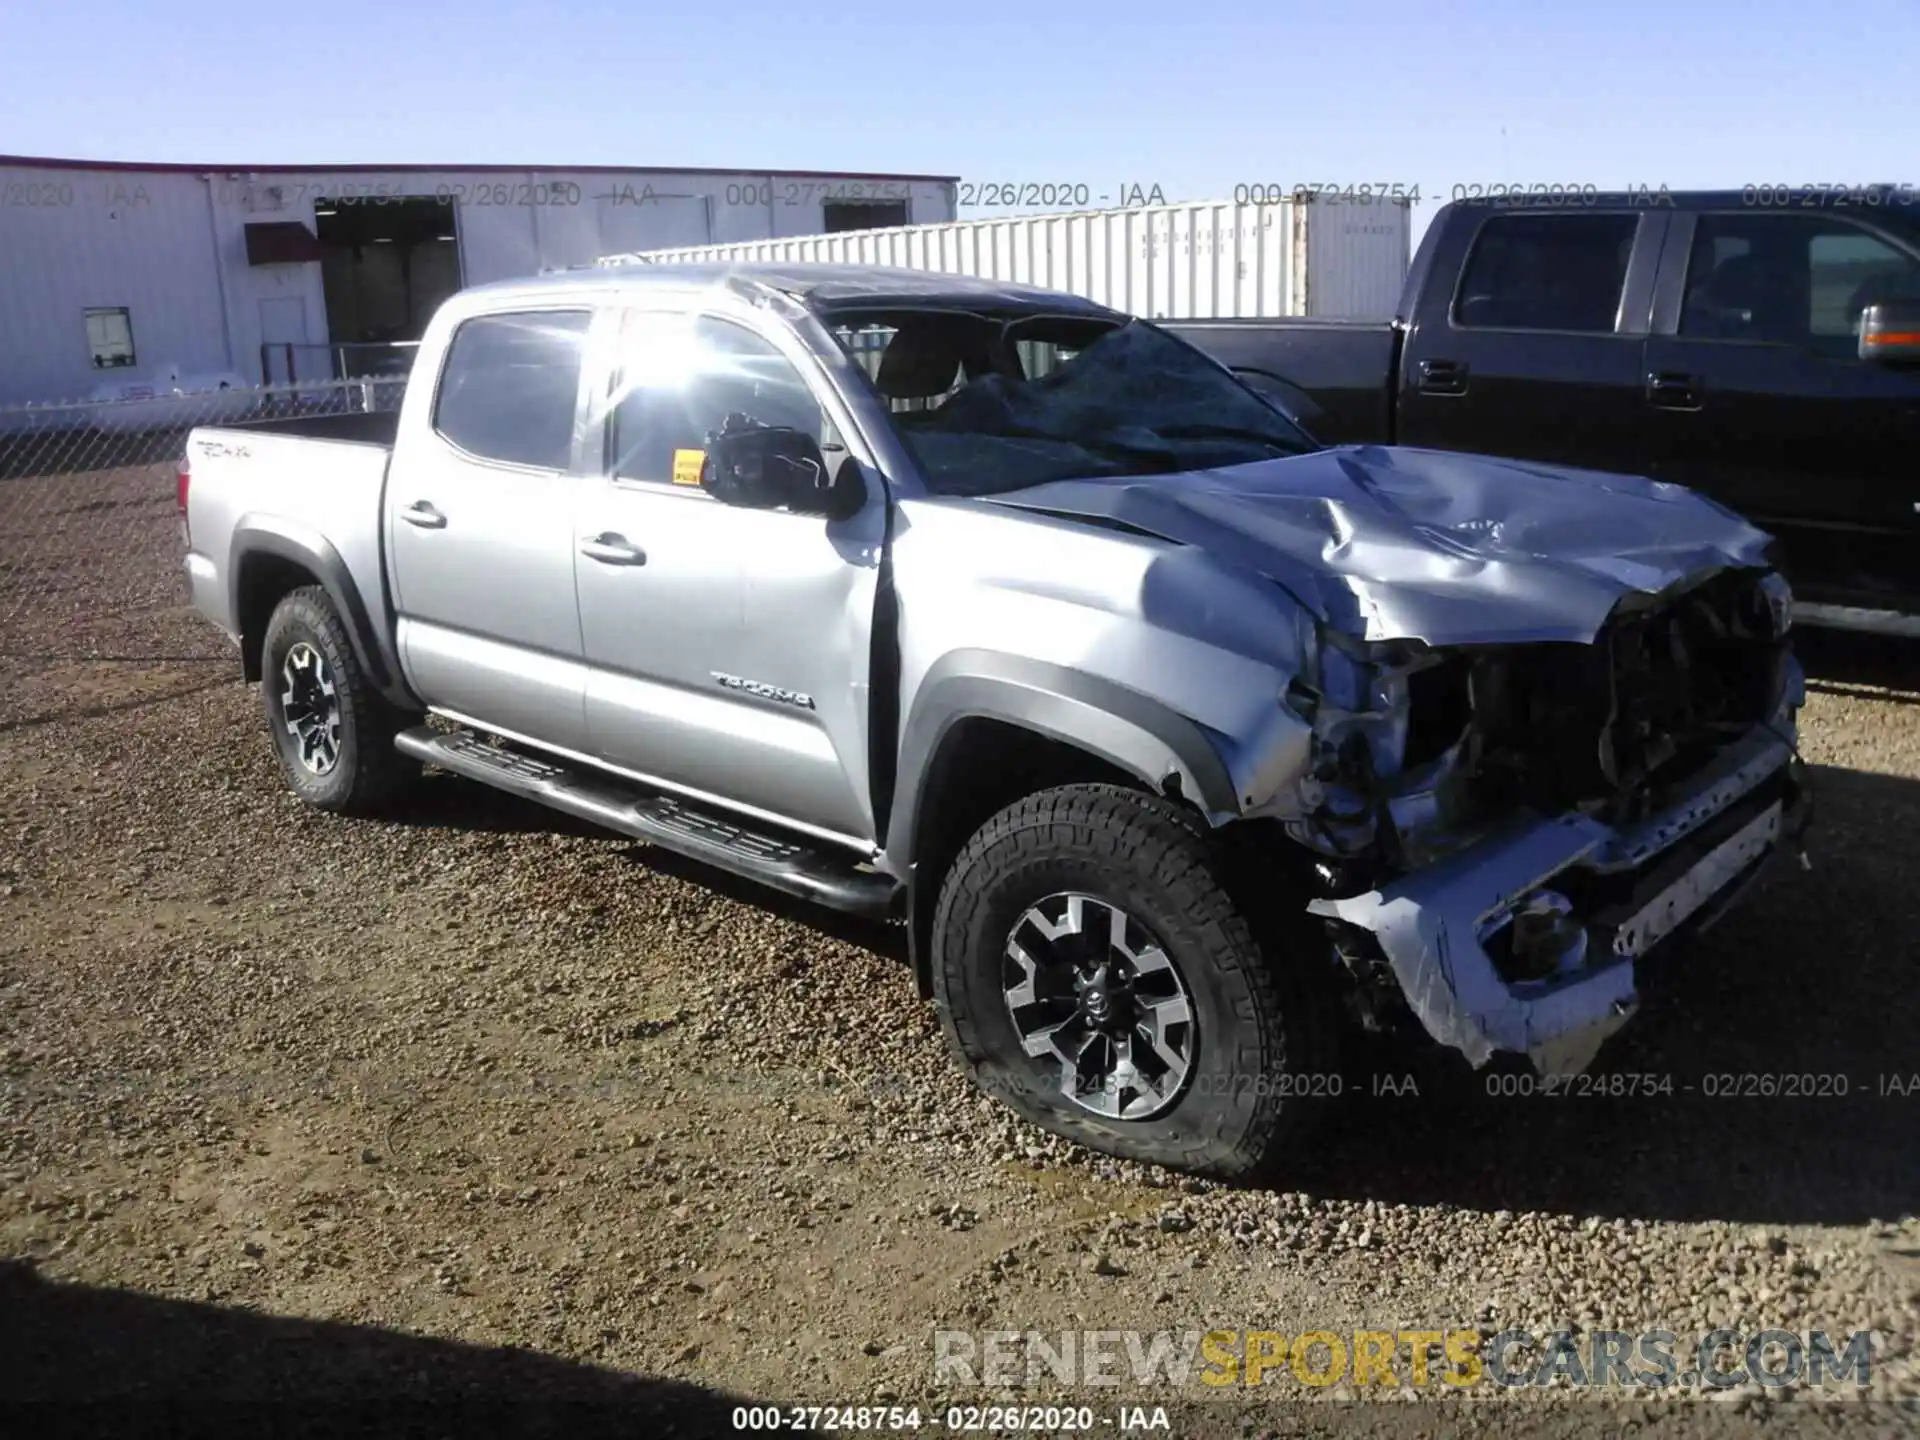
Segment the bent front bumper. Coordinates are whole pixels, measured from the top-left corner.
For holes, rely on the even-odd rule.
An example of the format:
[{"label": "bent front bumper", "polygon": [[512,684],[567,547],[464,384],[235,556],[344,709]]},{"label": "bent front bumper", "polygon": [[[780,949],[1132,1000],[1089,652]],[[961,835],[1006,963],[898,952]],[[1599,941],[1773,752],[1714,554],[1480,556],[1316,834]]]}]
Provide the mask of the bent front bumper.
[{"label": "bent front bumper", "polygon": [[[1525,1053],[1542,1074],[1578,1074],[1638,1006],[1634,962],[1715,919],[1805,827],[1807,803],[1789,732],[1761,726],[1724,751],[1661,812],[1631,829],[1617,829],[1582,814],[1525,822],[1366,895],[1312,902],[1311,911],[1371,931],[1412,1009],[1430,1035],[1480,1067],[1498,1050]],[[1541,980],[1506,980],[1489,949],[1527,899],[1543,889],[1587,898],[1575,915],[1587,933],[1586,957],[1579,968]]]}]

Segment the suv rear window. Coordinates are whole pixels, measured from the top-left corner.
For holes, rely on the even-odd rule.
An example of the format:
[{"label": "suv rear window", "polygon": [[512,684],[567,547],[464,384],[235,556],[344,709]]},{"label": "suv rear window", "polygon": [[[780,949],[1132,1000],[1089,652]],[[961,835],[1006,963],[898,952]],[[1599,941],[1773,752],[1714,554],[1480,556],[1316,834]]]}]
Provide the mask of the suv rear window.
[{"label": "suv rear window", "polygon": [[479,316],[462,323],[454,334],[442,372],[432,423],[437,431],[459,448],[480,459],[549,470],[568,469],[583,351],[589,311],[538,311]]},{"label": "suv rear window", "polygon": [[1460,327],[1603,333],[1614,331],[1638,217],[1631,214],[1605,213],[1576,215],[1514,215],[1489,219],[1476,235],[1455,300],[1453,320]]}]

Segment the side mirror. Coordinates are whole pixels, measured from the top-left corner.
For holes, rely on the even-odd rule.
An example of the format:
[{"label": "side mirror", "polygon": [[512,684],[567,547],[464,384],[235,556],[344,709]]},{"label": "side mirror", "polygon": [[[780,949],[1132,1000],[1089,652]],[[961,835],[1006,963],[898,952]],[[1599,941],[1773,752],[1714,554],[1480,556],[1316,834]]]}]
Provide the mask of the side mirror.
[{"label": "side mirror", "polygon": [[1867,306],[1862,312],[1859,339],[1859,359],[1883,363],[1920,363],[1920,298],[1902,298]]},{"label": "side mirror", "polygon": [[856,462],[847,461],[832,475],[817,443],[811,436],[789,427],[757,427],[722,431],[709,442],[702,473],[702,488],[724,503],[745,508],[780,509],[832,519],[846,518],[860,509],[865,499],[865,485]]}]

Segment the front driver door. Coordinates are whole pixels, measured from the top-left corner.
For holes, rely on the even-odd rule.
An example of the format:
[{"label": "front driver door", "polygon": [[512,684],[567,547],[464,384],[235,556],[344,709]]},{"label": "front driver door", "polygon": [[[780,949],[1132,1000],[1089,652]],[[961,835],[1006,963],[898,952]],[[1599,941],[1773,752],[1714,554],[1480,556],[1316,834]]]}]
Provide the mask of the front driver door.
[{"label": "front driver door", "polygon": [[621,329],[604,423],[602,473],[582,490],[575,526],[580,625],[588,668],[586,706],[589,753],[638,776],[858,846],[875,834],[868,788],[868,660],[885,505],[877,482],[863,511],[844,521],[722,505],[698,485],[706,440],[730,414],[804,430],[819,440],[830,464],[847,459],[829,388],[796,339],[775,324],[686,311],[634,310]]},{"label": "front driver door", "polygon": [[1780,538],[1782,568],[1806,599],[1873,608],[1906,608],[1920,589],[1920,370],[1858,359],[1858,330],[1863,307],[1882,299],[1920,295],[1920,243],[1883,222],[1841,214],[1742,209],[1691,216],[1692,229],[1677,228],[1669,252],[1686,270],[1665,283],[1648,348],[1648,375],[1663,382],[1664,393],[1649,393],[1643,433],[1651,474],[1702,490]]}]

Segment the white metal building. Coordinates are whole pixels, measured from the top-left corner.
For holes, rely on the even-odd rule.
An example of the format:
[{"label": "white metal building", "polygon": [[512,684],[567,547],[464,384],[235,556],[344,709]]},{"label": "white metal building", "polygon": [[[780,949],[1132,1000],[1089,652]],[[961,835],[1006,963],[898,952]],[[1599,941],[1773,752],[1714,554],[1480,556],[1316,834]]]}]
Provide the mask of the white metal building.
[{"label": "white metal building", "polygon": [[0,404],[81,399],[161,377],[225,377],[247,385],[387,368],[404,342],[417,338],[439,301],[461,286],[590,261],[607,253],[953,220],[957,181],[941,176],[591,167],[152,165],[0,156]]},{"label": "white metal building", "polygon": [[1149,319],[1300,317],[1387,318],[1395,311],[1411,259],[1411,209],[1406,201],[1290,198],[1263,204],[1203,202],[1025,216],[665,248],[644,258],[655,262],[732,260],[744,263],[849,263],[898,266],[1026,283],[1079,295]]}]

